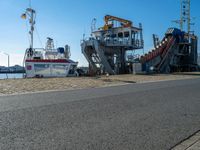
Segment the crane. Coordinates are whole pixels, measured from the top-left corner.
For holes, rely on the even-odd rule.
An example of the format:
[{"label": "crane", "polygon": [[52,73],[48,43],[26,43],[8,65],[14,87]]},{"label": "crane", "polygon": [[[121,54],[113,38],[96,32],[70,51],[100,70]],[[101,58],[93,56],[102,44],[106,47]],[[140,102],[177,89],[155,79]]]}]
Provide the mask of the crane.
[{"label": "crane", "polygon": [[105,23],[104,27],[102,27],[103,30],[107,30],[111,28],[113,28],[114,24],[113,26],[113,23],[108,23],[111,21],[117,21],[121,23],[122,27],[126,27],[124,28],[128,27],[132,27],[132,23],[133,25],[132,21],[131,21],[117,17],[109,15],[106,15],[104,18]]}]

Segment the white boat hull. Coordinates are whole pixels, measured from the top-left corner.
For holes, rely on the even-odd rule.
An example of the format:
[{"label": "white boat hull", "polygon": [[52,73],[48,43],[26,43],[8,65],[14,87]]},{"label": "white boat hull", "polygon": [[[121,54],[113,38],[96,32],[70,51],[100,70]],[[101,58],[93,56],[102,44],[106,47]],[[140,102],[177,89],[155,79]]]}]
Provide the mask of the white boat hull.
[{"label": "white boat hull", "polygon": [[26,76],[27,78],[42,77],[61,77],[74,76],[78,76],[77,72],[75,70],[77,66],[77,63],[75,62],[64,60],[26,60],[25,64]]}]

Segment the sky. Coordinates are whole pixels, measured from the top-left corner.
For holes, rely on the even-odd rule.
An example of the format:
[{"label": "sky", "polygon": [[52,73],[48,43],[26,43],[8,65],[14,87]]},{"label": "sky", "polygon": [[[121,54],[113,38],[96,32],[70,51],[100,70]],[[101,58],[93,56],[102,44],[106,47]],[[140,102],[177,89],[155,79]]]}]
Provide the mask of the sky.
[{"label": "sky", "polygon": [[[81,52],[80,43],[84,33],[88,37],[90,36],[92,19],[97,18],[96,28],[100,27],[104,25],[103,17],[108,14],[131,20],[136,27],[141,22],[143,26],[144,41],[145,46],[144,49],[147,53],[153,46],[152,34],[157,34],[162,39],[165,33],[169,27],[179,27],[171,20],[176,20],[180,18],[180,0],[32,0],[31,5],[37,11],[36,25],[36,29],[34,41],[34,47],[38,48],[45,47],[46,37],[50,37],[54,39],[55,45],[58,47],[62,47],[67,44],[71,46],[72,59],[79,62],[79,66],[86,66],[87,62]],[[13,65],[17,64],[22,65],[24,53],[29,46],[27,21],[20,19],[21,15],[29,5],[29,0],[0,0],[0,51],[10,54],[10,64]],[[200,0],[191,0],[191,15],[194,19],[195,25],[191,27],[200,38],[200,13],[199,8],[200,4]],[[1,53],[0,54],[0,66],[7,66],[7,56]]]}]

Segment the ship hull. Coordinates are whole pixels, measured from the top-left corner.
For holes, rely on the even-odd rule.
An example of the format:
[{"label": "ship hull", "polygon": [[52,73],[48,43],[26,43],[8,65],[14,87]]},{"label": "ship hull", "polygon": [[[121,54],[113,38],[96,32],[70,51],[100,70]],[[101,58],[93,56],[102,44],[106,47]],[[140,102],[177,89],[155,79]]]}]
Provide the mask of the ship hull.
[{"label": "ship hull", "polygon": [[60,59],[61,60],[57,60],[51,59],[53,60],[26,60],[25,62],[25,66],[26,76],[27,78],[42,77],[61,77],[74,76],[78,76],[77,72],[75,71],[77,66],[77,63],[70,60]]}]

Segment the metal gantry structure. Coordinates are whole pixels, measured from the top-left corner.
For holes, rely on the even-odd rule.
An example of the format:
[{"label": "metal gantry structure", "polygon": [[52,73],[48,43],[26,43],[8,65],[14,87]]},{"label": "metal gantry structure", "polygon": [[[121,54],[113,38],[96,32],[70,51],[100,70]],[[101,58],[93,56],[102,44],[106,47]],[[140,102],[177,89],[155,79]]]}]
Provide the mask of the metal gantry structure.
[{"label": "metal gantry structure", "polygon": [[191,25],[194,25],[191,22],[191,1],[189,0],[180,0],[180,19],[178,20],[172,21],[174,22],[178,24],[179,24],[181,32],[182,31],[187,31],[187,33],[190,33],[191,31]]},{"label": "metal gantry structure", "polygon": [[94,74],[103,74],[101,73],[118,74],[129,73],[130,64],[127,64],[126,59],[126,52],[130,50],[133,50],[142,49],[144,45],[142,30],[142,26],[140,23],[139,27],[134,27],[132,21],[109,15],[106,15],[104,18],[105,23],[104,26],[95,31],[92,32],[92,36],[87,39],[84,39],[81,44],[82,52],[86,58],[89,63],[90,68],[90,72]]},{"label": "metal gantry structure", "polygon": [[[181,0],[181,17],[180,24],[180,28],[182,31],[186,30],[187,27],[187,32],[190,33],[191,31],[191,15],[190,4],[191,6],[190,0]],[[184,26],[188,26],[185,28],[184,30]]]},{"label": "metal gantry structure", "polygon": [[180,20],[176,21],[174,21],[180,25],[180,29],[174,28],[169,28],[166,33],[165,36],[161,42],[157,42],[159,41],[155,35],[153,36],[154,40],[154,46],[155,48],[148,53],[141,57],[141,62],[143,65],[143,69],[147,72],[152,72],[166,73],[184,71],[196,71],[199,69],[197,60],[198,56],[197,52],[198,50],[197,45],[198,47],[198,37],[193,33],[195,32],[191,32],[191,20],[190,5],[190,0],[181,0],[181,11]]},{"label": "metal gantry structure", "polygon": [[161,42],[152,50],[148,53],[141,57],[141,62],[143,66],[143,70],[147,72],[170,73],[173,72],[181,72],[196,71],[198,70],[197,55],[197,36],[193,35],[188,36],[188,33],[187,33],[176,28],[169,28],[166,33],[165,36]]}]

